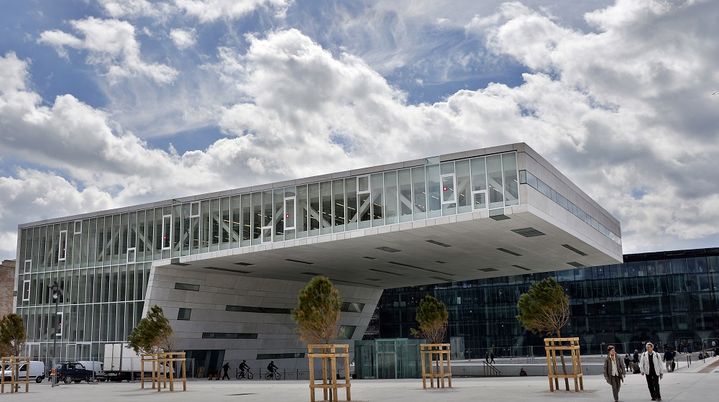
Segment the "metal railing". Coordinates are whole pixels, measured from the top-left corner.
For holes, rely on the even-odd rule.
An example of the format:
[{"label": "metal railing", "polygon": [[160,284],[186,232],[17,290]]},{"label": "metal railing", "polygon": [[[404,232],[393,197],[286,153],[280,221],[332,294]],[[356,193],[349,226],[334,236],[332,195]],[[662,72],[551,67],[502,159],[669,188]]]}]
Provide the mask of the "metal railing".
[{"label": "metal railing", "polygon": [[[545,356],[544,346],[499,346],[476,348],[466,348],[463,358],[467,360],[485,360],[489,355],[493,355],[495,359],[532,363],[537,359],[543,360]],[[597,343],[584,343],[580,342],[582,356],[592,355],[605,356],[607,347],[610,344],[614,345],[617,352],[622,357],[628,354],[633,357],[635,349],[640,354],[645,351],[645,342],[636,342]],[[681,345],[682,344],[671,343],[667,346],[677,353],[677,356],[690,353],[696,356],[701,351],[709,352],[708,357],[713,355],[712,351],[716,348],[719,348],[719,339],[710,338],[704,341],[706,346],[702,347],[701,344]],[[657,345],[657,348],[662,354],[665,349],[664,345]],[[716,343],[713,346],[712,341]]]},{"label": "metal railing", "polygon": [[502,371],[492,364],[484,361],[483,366],[483,373],[485,377],[493,377],[500,376],[502,375]]},{"label": "metal railing", "polygon": [[[309,380],[309,370],[291,369],[278,369],[274,375],[270,376],[269,371],[264,368],[250,368],[250,370],[246,370],[244,376],[240,376],[237,367],[228,369],[228,376],[231,381],[265,381],[288,380]],[[211,373],[193,373],[193,378],[197,379],[218,380],[222,380],[224,376],[224,371],[220,369]],[[338,378],[345,378],[344,370],[338,369]]]}]

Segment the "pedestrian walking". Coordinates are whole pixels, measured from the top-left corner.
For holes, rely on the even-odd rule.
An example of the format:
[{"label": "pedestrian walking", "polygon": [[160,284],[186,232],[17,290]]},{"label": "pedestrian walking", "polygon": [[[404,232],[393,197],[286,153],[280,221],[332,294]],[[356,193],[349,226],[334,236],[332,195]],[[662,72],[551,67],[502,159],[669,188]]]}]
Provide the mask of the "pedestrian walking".
[{"label": "pedestrian walking", "polygon": [[491,364],[495,364],[495,356],[493,352],[490,352],[490,362]]},{"label": "pedestrian walking", "polygon": [[230,366],[229,362],[226,362],[222,367],[224,373],[222,377],[223,381],[225,379],[230,380],[230,378],[228,372]]},{"label": "pedestrian walking", "polygon": [[664,359],[666,367],[666,371],[669,372],[673,371],[673,365],[674,355],[670,348],[669,347],[665,347]]},{"label": "pedestrian walking", "polygon": [[639,368],[639,359],[640,355],[638,350],[636,348],[633,355],[633,373],[636,374],[641,372]]},{"label": "pedestrian walking", "polygon": [[626,371],[623,363],[616,353],[615,346],[609,345],[607,351],[607,358],[605,359],[603,372],[605,380],[611,385],[614,399],[615,402],[619,402],[619,393]]},{"label": "pedestrian walking", "polygon": [[659,381],[663,376],[663,366],[661,363],[661,359],[658,353],[654,350],[654,346],[650,341],[646,345],[646,350],[642,355],[640,361],[640,371],[646,378],[652,401],[661,401],[661,397]]}]

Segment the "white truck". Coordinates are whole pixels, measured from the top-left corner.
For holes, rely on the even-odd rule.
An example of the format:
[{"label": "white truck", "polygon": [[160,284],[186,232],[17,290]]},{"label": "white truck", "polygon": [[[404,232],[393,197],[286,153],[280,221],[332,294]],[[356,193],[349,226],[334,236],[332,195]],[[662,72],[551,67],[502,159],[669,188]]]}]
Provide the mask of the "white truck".
[{"label": "white truck", "polygon": [[127,343],[112,343],[110,344],[105,344],[103,366],[106,378],[110,381],[121,381],[125,380],[129,381],[140,378],[141,371],[144,371],[147,376],[150,376],[152,371],[152,362],[145,362],[143,369],[142,364],[141,359]]}]

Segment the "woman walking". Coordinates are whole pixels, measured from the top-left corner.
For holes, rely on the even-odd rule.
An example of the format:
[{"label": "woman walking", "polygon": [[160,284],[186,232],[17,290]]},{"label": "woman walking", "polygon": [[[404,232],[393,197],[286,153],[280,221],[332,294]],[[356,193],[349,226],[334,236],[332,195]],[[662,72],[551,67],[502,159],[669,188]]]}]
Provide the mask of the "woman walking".
[{"label": "woman walking", "polygon": [[605,380],[611,385],[614,399],[615,402],[619,401],[619,391],[625,375],[625,368],[622,360],[618,358],[614,345],[609,345],[607,352],[607,357],[604,363],[604,369],[603,371]]}]

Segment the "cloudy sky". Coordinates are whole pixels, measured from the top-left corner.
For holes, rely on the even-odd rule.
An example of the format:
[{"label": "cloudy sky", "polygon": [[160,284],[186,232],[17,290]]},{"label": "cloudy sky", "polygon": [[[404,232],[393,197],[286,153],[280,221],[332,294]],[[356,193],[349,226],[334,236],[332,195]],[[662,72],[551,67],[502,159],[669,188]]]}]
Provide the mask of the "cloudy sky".
[{"label": "cloudy sky", "polygon": [[2,0],[0,19],[0,258],[15,258],[17,224],[47,218],[455,151],[521,141],[528,143],[622,221],[624,252],[719,246],[719,2],[712,0],[526,0],[522,2],[441,0],[160,0]]}]

